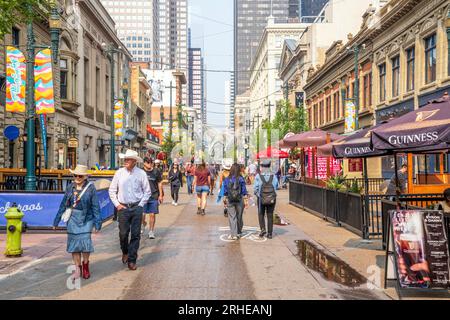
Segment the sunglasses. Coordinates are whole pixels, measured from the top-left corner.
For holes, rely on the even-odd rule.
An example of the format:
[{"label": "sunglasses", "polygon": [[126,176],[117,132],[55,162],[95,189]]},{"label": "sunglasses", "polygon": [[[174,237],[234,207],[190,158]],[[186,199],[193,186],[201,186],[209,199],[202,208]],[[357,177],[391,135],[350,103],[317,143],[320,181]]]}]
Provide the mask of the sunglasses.
[{"label": "sunglasses", "polygon": [[82,175],[74,175],[75,178],[83,178],[86,176]]}]

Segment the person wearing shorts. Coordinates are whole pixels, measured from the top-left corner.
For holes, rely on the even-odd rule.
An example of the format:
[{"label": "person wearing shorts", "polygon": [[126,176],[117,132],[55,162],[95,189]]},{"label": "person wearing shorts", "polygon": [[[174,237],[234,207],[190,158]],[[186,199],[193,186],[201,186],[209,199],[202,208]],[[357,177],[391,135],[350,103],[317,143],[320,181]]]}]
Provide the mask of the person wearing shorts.
[{"label": "person wearing shorts", "polygon": [[[163,203],[162,180],[162,174],[160,170],[154,167],[153,159],[149,158],[144,158],[144,169],[147,175],[149,182],[152,195],[144,207],[144,214],[142,224],[143,222],[144,228],[142,228],[142,233],[146,224],[148,227],[148,235],[149,239],[155,239],[154,229],[156,220],[156,214],[159,214],[159,204]],[[148,222],[145,221],[148,220]]]},{"label": "person wearing shorts", "polygon": [[210,171],[206,167],[205,163],[203,160],[197,167],[194,178],[193,186],[197,194],[197,208],[198,206],[197,214],[205,215],[205,211],[207,202],[207,197],[210,191],[211,179]]}]

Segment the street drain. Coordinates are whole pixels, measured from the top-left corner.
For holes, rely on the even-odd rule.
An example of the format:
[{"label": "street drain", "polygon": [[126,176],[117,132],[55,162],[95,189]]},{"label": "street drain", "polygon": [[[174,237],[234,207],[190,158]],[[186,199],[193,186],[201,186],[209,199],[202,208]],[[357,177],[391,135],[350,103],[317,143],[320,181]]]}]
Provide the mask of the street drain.
[{"label": "street drain", "polygon": [[310,242],[305,240],[297,240],[296,242],[298,250],[298,255],[302,263],[309,269],[319,272],[326,280],[350,287],[357,287],[367,282],[365,278],[347,264],[341,260],[326,253]]}]

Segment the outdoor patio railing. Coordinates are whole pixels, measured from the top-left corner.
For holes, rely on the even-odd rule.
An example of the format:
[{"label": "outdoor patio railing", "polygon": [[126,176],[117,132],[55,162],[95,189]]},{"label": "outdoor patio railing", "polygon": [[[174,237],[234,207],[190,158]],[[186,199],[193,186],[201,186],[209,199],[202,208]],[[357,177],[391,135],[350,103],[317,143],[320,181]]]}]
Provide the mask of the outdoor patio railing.
[{"label": "outdoor patio railing", "polygon": [[[328,189],[324,187],[304,183],[299,181],[291,180],[289,186],[289,200],[290,204],[299,207],[324,219],[346,228],[365,239],[385,239],[385,230],[387,210],[391,209],[395,209],[395,202],[389,201],[387,199],[396,195],[372,194],[365,195]],[[424,208],[432,206],[443,199],[442,194],[407,194],[400,197],[401,203],[407,208]]]}]

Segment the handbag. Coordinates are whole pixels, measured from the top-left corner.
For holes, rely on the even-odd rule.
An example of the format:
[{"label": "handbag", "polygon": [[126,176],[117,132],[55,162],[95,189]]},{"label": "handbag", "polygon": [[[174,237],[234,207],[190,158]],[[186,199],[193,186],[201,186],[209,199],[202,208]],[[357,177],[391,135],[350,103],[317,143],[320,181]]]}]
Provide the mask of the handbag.
[{"label": "handbag", "polygon": [[91,182],[89,182],[87,186],[83,189],[81,193],[78,197],[73,206],[66,208],[66,209],[62,216],[62,221],[66,223],[68,222],[71,216],[73,208],[77,205],[88,188],[91,184]]}]

